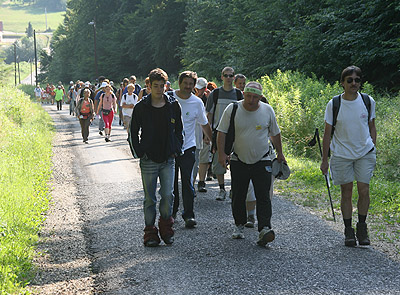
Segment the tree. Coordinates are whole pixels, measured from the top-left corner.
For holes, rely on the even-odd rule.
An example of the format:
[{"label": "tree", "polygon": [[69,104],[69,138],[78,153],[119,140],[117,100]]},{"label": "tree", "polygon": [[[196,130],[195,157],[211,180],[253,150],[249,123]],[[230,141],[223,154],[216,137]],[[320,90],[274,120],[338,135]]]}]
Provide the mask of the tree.
[{"label": "tree", "polygon": [[25,32],[27,37],[30,38],[28,37],[33,37],[34,30],[33,29],[31,22],[29,22]]}]

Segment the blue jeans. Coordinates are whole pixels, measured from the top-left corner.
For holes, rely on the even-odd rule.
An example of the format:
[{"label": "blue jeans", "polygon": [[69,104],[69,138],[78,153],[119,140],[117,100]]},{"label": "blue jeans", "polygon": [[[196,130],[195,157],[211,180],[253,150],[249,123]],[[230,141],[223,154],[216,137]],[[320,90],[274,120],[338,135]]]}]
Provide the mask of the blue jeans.
[{"label": "blue jeans", "polygon": [[184,220],[195,217],[193,208],[194,206],[194,191],[192,174],[193,168],[195,161],[195,152],[196,148],[192,147],[184,151],[184,154],[177,157],[176,160],[175,172],[174,191],[174,197],[173,213],[176,214],[179,208],[179,199],[178,176],[178,172],[180,169],[181,175],[182,193],[183,207],[183,211],[182,216]]},{"label": "blue jeans", "polygon": [[157,185],[157,178],[160,178],[160,188],[159,192],[161,196],[159,207],[160,214],[163,219],[168,219],[172,215],[173,195],[174,172],[175,168],[175,158],[170,158],[165,162],[161,163],[157,163],[149,159],[144,155],[140,160],[140,164],[142,180],[144,192],[144,208],[145,226],[154,226],[156,217],[156,209],[157,199],[156,195]]}]

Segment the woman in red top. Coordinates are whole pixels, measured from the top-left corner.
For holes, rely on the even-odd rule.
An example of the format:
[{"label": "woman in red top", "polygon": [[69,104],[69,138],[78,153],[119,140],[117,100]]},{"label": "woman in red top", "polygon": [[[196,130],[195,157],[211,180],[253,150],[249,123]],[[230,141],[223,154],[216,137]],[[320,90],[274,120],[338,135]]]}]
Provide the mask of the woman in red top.
[{"label": "woman in red top", "polygon": [[97,111],[98,115],[101,109],[102,111],[102,115],[105,126],[105,141],[108,142],[110,141],[110,137],[112,122],[113,122],[114,114],[116,110],[116,97],[112,91],[111,85],[107,84],[104,88],[105,93],[100,96],[100,100]]},{"label": "woman in red top", "polygon": [[75,110],[75,112],[79,120],[81,126],[81,130],[83,139],[83,142],[87,144],[88,142],[89,131],[89,127],[94,117],[94,105],[92,99],[90,99],[90,95],[91,93],[89,89],[84,89],[83,93],[84,97],[80,99]]}]

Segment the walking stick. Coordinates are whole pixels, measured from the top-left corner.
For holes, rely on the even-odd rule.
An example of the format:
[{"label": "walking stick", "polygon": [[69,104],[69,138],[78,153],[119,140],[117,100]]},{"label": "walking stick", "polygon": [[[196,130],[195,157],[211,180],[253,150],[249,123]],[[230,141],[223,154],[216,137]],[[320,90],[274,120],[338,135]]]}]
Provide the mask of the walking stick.
[{"label": "walking stick", "polygon": [[[321,158],[322,158],[322,150],[320,142],[319,133],[318,128],[316,128],[314,137],[308,144],[308,146],[315,146],[316,142],[318,142]],[[329,183],[328,179],[328,175],[324,175],[328,192],[330,203],[334,221],[336,222],[335,214],[333,206],[333,204],[330,191]]]}]

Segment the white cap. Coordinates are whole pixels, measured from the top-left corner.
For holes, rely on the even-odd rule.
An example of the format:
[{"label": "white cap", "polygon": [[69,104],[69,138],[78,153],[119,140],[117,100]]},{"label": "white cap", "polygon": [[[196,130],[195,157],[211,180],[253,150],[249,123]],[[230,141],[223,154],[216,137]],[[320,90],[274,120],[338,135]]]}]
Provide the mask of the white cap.
[{"label": "white cap", "polygon": [[200,89],[207,87],[207,83],[208,83],[206,79],[202,77],[201,77],[197,79],[197,84],[196,82],[195,88]]},{"label": "white cap", "polygon": [[72,81],[70,81],[70,84],[73,85],[75,83]]},{"label": "white cap", "polygon": [[90,82],[88,81],[85,82],[85,87],[90,87]]},{"label": "white cap", "polygon": [[103,88],[107,86],[109,84],[106,82],[102,82],[101,86],[99,87],[102,88]]}]

